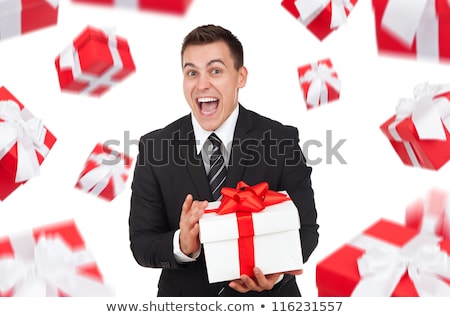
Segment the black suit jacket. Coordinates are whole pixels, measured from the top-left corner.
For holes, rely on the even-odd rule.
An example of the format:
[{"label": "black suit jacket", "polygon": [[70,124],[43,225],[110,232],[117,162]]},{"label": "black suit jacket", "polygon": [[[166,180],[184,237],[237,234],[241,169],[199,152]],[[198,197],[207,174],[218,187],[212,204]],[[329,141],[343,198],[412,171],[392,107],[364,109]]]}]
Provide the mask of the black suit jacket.
[{"label": "black suit jacket", "polygon": [[[191,118],[188,114],[162,129],[148,133],[140,139],[139,152],[133,179],[129,223],[131,250],[137,262],[144,267],[162,268],[159,284],[158,296],[216,296],[226,283],[209,283],[203,254],[193,263],[178,264],[173,255],[173,234],[179,227],[181,207],[187,194],[192,194],[195,200],[212,200],[211,194],[201,155],[197,155]],[[299,145],[298,132],[296,128],[284,125],[248,110],[240,105],[225,186],[234,188],[240,180],[252,185],[262,182],[267,182],[271,190],[279,191],[286,190],[298,209],[301,223],[300,231],[303,257],[305,263],[318,244],[318,226],[316,222],[317,215],[310,176],[312,168],[307,166]],[[295,281],[294,276],[285,276],[287,280]],[[284,295],[277,289],[277,295]],[[252,296],[264,294],[250,293]]]}]

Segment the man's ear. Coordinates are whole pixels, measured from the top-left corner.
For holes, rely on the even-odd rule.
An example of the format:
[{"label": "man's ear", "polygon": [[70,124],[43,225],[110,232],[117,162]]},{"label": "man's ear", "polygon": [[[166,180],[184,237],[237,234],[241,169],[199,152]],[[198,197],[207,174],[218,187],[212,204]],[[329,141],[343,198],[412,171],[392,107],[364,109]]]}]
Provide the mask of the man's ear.
[{"label": "man's ear", "polygon": [[245,66],[242,66],[239,70],[238,88],[243,88],[245,86],[247,79],[248,72]]}]

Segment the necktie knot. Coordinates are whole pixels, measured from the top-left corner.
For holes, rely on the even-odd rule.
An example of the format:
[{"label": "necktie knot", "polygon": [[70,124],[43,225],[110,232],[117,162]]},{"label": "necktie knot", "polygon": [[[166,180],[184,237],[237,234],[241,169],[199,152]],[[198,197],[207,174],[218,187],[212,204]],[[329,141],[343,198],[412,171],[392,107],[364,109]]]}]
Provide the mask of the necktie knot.
[{"label": "necktie knot", "polygon": [[209,140],[212,144],[214,148],[218,147],[220,150],[220,147],[222,143],[222,142],[218,136],[214,133],[211,133],[208,138]]}]

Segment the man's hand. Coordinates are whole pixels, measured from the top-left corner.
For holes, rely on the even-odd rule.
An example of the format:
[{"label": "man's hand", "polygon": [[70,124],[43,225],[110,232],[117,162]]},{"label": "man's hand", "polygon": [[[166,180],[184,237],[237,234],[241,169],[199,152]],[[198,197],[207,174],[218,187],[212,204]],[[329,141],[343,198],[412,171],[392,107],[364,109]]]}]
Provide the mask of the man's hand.
[{"label": "man's hand", "polygon": [[199,224],[198,222],[208,204],[208,201],[193,201],[193,198],[191,194],[188,194],[185,199],[182,208],[179,225],[180,227],[180,231],[179,242],[181,251],[186,255],[190,255],[194,253],[200,249],[199,232]]},{"label": "man's hand", "polygon": [[265,275],[263,273],[260,269],[255,267],[254,270],[254,277],[252,278],[247,275],[242,275],[240,279],[234,280],[229,283],[229,287],[241,293],[245,293],[249,291],[255,291],[260,292],[266,290],[271,290],[274,286],[277,281],[282,274],[299,275],[303,273],[303,270],[297,270]]}]

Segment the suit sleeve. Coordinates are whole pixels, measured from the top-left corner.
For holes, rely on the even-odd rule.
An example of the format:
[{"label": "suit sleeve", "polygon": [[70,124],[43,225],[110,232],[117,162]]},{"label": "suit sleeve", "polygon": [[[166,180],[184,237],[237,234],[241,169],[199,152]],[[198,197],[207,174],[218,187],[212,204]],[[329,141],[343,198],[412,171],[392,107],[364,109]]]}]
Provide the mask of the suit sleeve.
[{"label": "suit sleeve", "polygon": [[136,163],[132,185],[132,190],[129,220],[129,230],[130,246],[134,257],[138,264],[145,267],[166,268],[177,268],[178,266],[173,254],[173,238],[176,228],[170,228],[159,184],[152,166],[149,162],[150,150],[155,147],[150,146],[151,140],[141,138],[139,145],[139,153]]},{"label": "suit sleeve", "polygon": [[299,145],[299,141],[298,130],[293,127],[289,129],[290,133],[290,137],[281,150],[285,152],[285,164],[283,165],[282,180],[282,187],[286,189],[297,208],[299,213],[300,223],[300,233],[302,249],[303,261],[306,262],[318,244],[318,235],[317,213],[311,179],[312,168],[306,164],[306,160]]}]

